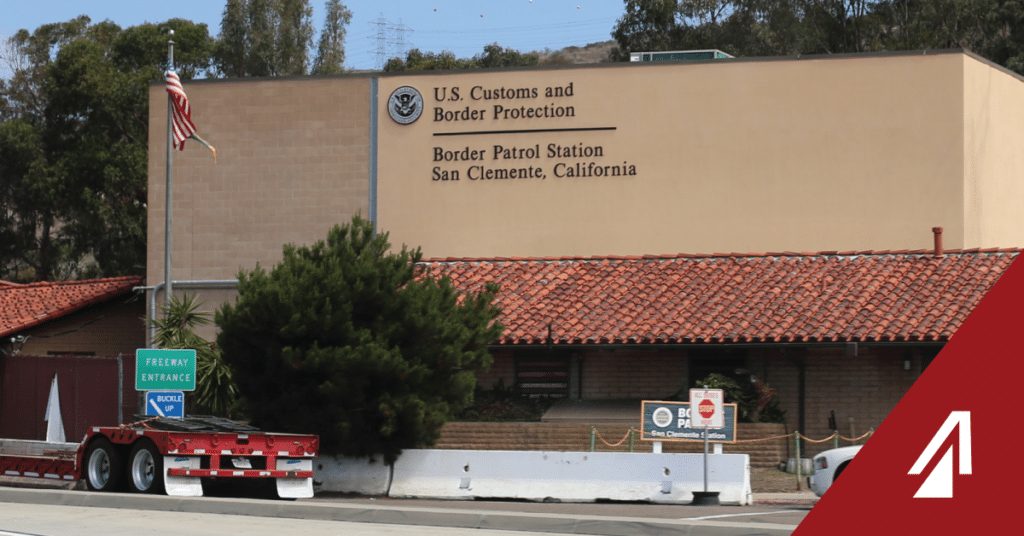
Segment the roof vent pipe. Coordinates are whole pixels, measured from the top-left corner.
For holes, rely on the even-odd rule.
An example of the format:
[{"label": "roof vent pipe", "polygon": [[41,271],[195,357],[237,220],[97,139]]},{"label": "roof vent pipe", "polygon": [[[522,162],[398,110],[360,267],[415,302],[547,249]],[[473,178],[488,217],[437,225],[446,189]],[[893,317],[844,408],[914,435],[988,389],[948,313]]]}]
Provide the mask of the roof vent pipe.
[{"label": "roof vent pipe", "polygon": [[933,227],[932,230],[934,237],[934,257],[942,257],[944,252],[943,251],[943,244],[942,239],[943,227]]}]

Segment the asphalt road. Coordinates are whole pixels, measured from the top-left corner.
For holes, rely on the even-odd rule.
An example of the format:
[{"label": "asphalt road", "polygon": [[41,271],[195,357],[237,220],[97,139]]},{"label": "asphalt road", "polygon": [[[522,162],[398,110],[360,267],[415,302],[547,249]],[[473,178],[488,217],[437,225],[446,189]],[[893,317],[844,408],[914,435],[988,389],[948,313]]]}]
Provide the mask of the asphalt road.
[{"label": "asphalt road", "polygon": [[811,508],[806,504],[700,507],[620,503],[534,503],[478,501],[441,501],[332,496],[296,501],[269,501],[256,499],[207,497],[197,498],[94,493],[79,491],[0,488],[0,532],[45,536],[101,534],[105,536],[167,534],[170,527],[174,533],[195,535],[218,534],[307,534],[311,535],[390,534],[433,536],[503,536],[514,530],[522,534],[585,534],[610,536],[702,534],[728,536],[790,534]]}]

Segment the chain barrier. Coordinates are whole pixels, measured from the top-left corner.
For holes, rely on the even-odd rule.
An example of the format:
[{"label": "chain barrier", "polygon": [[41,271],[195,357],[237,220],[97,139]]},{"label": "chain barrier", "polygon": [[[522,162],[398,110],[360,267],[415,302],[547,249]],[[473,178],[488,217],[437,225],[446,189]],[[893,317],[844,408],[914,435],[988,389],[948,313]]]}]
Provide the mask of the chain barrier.
[{"label": "chain barrier", "polygon": [[[854,438],[848,438],[836,432],[826,438],[816,440],[808,437],[798,432],[795,432],[783,435],[764,438],[760,438],[740,440],[736,440],[728,444],[739,444],[778,440],[793,438],[798,435],[803,440],[808,442],[817,444],[835,440],[841,440],[853,443],[868,438],[873,435],[874,431],[873,429],[858,437]],[[595,439],[599,439],[602,443],[608,447],[613,448],[621,446],[629,438],[632,445],[631,436],[639,431],[634,428],[630,428],[623,437],[622,439],[615,443],[609,443],[600,433],[595,427],[591,427],[591,451],[595,446]]]},{"label": "chain barrier", "polygon": [[815,440],[803,435],[798,432],[794,432],[799,434],[802,439],[810,443],[823,443],[827,441],[831,440],[839,436],[838,432],[834,432],[833,434],[826,438],[819,440]]},{"label": "chain barrier", "polygon": [[764,441],[769,441],[779,439],[786,439],[791,437],[794,435],[791,433],[785,435],[766,438],[759,438],[743,440],[737,440],[733,442],[737,444],[742,443],[750,443]]},{"label": "chain barrier", "polygon": [[596,427],[592,427],[592,430],[598,439],[607,446],[613,448],[617,447],[621,445],[634,433],[635,429],[631,428],[628,430],[621,440],[616,443],[612,444],[605,440]]},{"label": "chain barrier", "polygon": [[[868,431],[862,436],[858,438],[849,438],[840,435],[838,431],[822,440],[813,440],[797,431],[793,432],[784,436],[773,436],[770,438],[759,438],[751,440],[738,440],[727,443],[730,445],[737,445],[741,443],[757,443],[761,441],[772,441],[789,439],[800,433],[800,438],[809,443],[822,443],[833,440],[838,439],[852,443],[863,439],[868,438],[874,434],[874,429]],[[622,441],[612,445],[602,438],[601,442],[610,447],[616,447],[622,445]],[[596,434],[600,437],[600,431]]]},{"label": "chain barrier", "polygon": [[853,442],[870,437],[874,432],[873,428],[861,436],[856,438],[847,438],[843,436],[839,435],[839,439],[845,440],[846,441]]}]

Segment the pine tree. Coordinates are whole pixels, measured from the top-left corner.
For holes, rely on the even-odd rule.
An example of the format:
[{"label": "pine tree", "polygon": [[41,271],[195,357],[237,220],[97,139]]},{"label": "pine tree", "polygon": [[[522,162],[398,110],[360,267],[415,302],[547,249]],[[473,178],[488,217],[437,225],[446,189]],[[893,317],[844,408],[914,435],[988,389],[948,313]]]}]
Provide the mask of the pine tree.
[{"label": "pine tree", "polygon": [[222,20],[218,46],[215,52],[215,62],[222,76],[233,77],[241,77],[245,75],[246,69],[247,45],[247,15],[248,4],[247,0],[227,0]]},{"label": "pine tree", "polygon": [[490,283],[475,292],[459,293],[447,277],[433,277],[427,268],[419,264],[420,250],[391,253],[387,234],[376,235],[372,223],[355,216],[349,224],[333,227],[325,240],[308,247],[285,246],[283,258],[269,273],[260,267],[239,274],[239,297],[235,305],[225,304],[217,311],[218,345],[235,373],[234,377],[252,423],[265,429],[319,434],[323,452],[356,456],[381,455],[391,463],[403,449],[432,445],[444,423],[455,412],[471,403],[476,371],[489,367],[492,361],[485,345],[499,337],[503,327],[495,321],[500,311],[492,304],[498,286]]},{"label": "pine tree", "polygon": [[312,8],[307,0],[279,0],[276,9],[278,24],[275,68],[276,74],[284,76],[309,74],[309,49],[311,48],[314,30],[312,24]]},{"label": "pine tree", "polygon": [[247,28],[245,41],[246,45],[246,53],[245,72],[247,76],[273,76],[278,74],[275,69],[276,19],[273,4],[270,0],[248,0],[246,14]]},{"label": "pine tree", "polygon": [[313,66],[313,74],[341,74],[344,70],[345,53],[344,42],[346,34],[346,27],[351,21],[352,13],[338,0],[328,0],[325,4],[326,12],[324,24],[319,40],[317,54]]}]

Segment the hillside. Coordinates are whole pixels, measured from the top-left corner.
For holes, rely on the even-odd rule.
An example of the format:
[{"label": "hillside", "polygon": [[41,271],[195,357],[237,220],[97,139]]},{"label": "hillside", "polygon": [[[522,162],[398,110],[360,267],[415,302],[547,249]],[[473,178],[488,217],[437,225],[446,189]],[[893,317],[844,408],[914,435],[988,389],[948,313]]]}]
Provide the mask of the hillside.
[{"label": "hillside", "polygon": [[538,51],[539,59],[539,63],[543,65],[562,64],[583,64],[608,62],[611,52],[618,46],[614,40],[610,40],[602,42],[588,44],[582,47],[574,46],[568,47],[555,51],[547,49],[543,51]]}]

